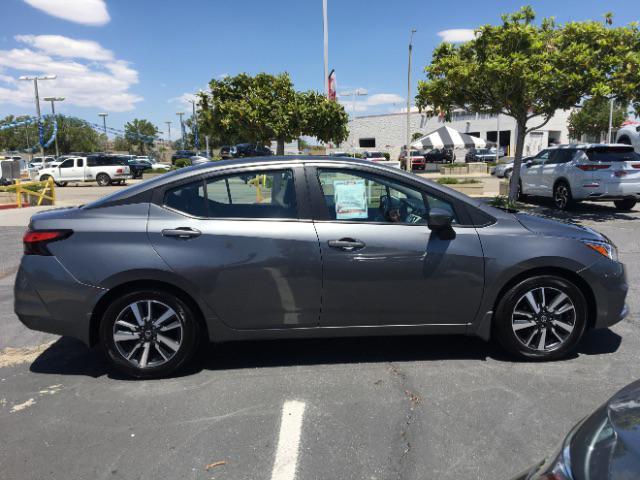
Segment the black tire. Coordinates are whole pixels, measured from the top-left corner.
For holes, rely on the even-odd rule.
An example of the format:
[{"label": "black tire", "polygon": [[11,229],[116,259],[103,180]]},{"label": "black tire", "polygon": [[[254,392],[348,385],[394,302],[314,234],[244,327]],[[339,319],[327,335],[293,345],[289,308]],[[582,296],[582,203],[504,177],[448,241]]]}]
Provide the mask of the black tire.
[{"label": "black tire", "polygon": [[637,202],[635,199],[621,199],[623,200],[618,200],[614,201],[614,204],[618,210],[629,211],[633,209]]},{"label": "black tire", "polygon": [[[103,314],[100,325],[100,344],[109,363],[117,369],[129,376],[137,378],[158,378],[167,376],[175,372],[187,364],[197,350],[199,334],[199,325],[195,314],[187,304],[171,293],[157,289],[147,289],[137,291],[115,298]],[[151,318],[161,316],[165,307],[170,307],[176,313],[160,325],[167,327],[176,322],[180,324],[179,336],[176,328],[165,331],[155,328],[155,332],[149,333],[148,366],[141,366],[145,345],[142,339],[120,341],[117,346],[114,336],[116,327],[119,333],[131,329],[127,327],[114,326],[119,319],[138,327],[138,323],[130,308],[131,304],[138,302],[140,316],[149,317],[146,306],[149,300],[153,305]],[[179,344],[178,350],[173,351],[158,340],[158,334]],[[139,345],[129,361],[125,356],[128,348],[135,348]],[[146,323],[148,330],[153,330],[151,323]],[[156,342],[164,353],[156,349]],[[154,360],[162,363],[154,365]],[[169,359],[164,358],[168,353]]]},{"label": "black tire", "polygon": [[512,170],[505,170],[504,174],[504,178],[507,179],[509,179],[510,178],[512,174]]},{"label": "black tire", "polygon": [[64,182],[55,182],[56,186],[61,187],[66,187],[68,183],[69,182],[62,181]]},{"label": "black tire", "polygon": [[[499,342],[504,348],[519,359],[532,360],[549,360],[563,358],[575,350],[585,331],[587,324],[587,304],[584,294],[575,284],[561,277],[550,275],[540,275],[523,280],[508,290],[499,301],[494,320],[494,331]],[[545,307],[536,315],[533,309],[526,310],[529,305],[526,295],[531,291],[535,300],[540,300],[542,287],[547,292]],[[568,298],[561,302],[551,310],[560,292]],[[561,314],[557,314],[571,302],[573,308]],[[519,313],[523,311],[532,317],[526,317]],[[532,322],[533,326],[524,326]],[[558,337],[563,337],[562,343]],[[552,342],[558,342],[555,346]]]},{"label": "black tire", "polygon": [[553,196],[552,200],[555,207],[560,210],[569,210],[575,205],[569,184],[565,180],[560,180],[554,185],[553,192]]},{"label": "black tire", "polygon": [[104,187],[111,185],[111,179],[108,174],[104,173],[99,173],[96,177],[96,181],[99,186]]}]

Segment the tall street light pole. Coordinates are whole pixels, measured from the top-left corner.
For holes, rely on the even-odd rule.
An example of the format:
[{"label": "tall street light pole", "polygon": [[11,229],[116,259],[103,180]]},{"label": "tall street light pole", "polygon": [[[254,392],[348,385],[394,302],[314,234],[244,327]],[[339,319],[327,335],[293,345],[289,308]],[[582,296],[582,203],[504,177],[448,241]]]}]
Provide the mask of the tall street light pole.
[{"label": "tall street light pole", "polygon": [[[166,121],[164,122],[168,127],[168,142],[171,143],[171,126],[172,122],[170,121]],[[171,145],[170,146],[171,148]]]},{"label": "tall street light pole", "polygon": [[178,115],[180,120],[181,143],[182,149],[183,150],[185,150],[185,133],[183,120],[184,112],[177,112],[176,115]]},{"label": "tall street light pole", "polygon": [[[45,101],[49,101],[51,104],[51,109],[54,120],[55,122],[55,102],[58,101],[64,101],[66,97],[44,97],[43,100]],[[55,140],[54,138],[55,146],[56,158],[59,157],[58,139],[56,134]]]},{"label": "tall street light pole", "polygon": [[107,152],[108,148],[108,140],[106,122],[106,118],[108,115],[108,113],[102,112],[97,114],[99,115],[98,116],[102,118],[103,124],[103,132],[105,136],[105,153]]},{"label": "tall street light pole", "polygon": [[328,77],[329,73],[328,60],[328,29],[327,6],[327,0],[323,0],[323,23],[324,45],[324,86],[327,97],[329,93],[329,81]]},{"label": "tall street light pole", "polygon": [[[39,101],[38,80],[52,80],[57,78],[57,76],[52,74],[41,76],[20,76],[18,80],[29,81],[33,81],[34,86],[35,98],[36,110],[38,122],[38,128],[40,128],[41,120],[41,115]],[[40,145],[40,152],[44,163],[44,148],[40,142],[38,142]]]},{"label": "tall street light pole", "polygon": [[411,70],[412,48],[413,47],[412,42],[414,33],[418,30],[412,28],[410,36],[410,40],[408,48],[408,64],[407,87],[407,101],[406,124],[406,153],[405,157],[406,169],[407,172],[411,172],[411,166],[410,143],[410,126],[411,104]]}]

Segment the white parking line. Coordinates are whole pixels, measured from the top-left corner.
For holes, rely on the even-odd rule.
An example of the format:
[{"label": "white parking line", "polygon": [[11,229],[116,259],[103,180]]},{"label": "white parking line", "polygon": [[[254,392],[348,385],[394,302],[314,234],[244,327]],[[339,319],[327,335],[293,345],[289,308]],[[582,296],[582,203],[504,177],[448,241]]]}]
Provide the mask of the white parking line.
[{"label": "white parking line", "polygon": [[294,480],[295,478],[303,417],[306,405],[304,402],[296,401],[288,401],[283,404],[278,444],[275,459],[271,477],[271,480]]}]

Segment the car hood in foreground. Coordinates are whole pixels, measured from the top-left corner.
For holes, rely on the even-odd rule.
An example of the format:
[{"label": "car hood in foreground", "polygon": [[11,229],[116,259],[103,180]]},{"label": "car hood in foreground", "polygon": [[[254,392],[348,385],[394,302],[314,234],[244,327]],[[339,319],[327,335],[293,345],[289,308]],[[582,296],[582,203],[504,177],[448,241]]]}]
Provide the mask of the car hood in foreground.
[{"label": "car hood in foreground", "polygon": [[607,241],[606,237],[590,228],[574,224],[551,219],[536,215],[523,213],[515,213],[517,219],[525,228],[533,233],[547,236],[564,237],[587,240]]},{"label": "car hood in foreground", "polygon": [[[622,454],[634,457],[634,465],[640,465],[640,381],[636,381],[621,390],[608,402],[607,411],[610,423],[616,432],[618,444],[616,450],[618,458]],[[636,478],[640,478],[640,472],[635,471]]]}]

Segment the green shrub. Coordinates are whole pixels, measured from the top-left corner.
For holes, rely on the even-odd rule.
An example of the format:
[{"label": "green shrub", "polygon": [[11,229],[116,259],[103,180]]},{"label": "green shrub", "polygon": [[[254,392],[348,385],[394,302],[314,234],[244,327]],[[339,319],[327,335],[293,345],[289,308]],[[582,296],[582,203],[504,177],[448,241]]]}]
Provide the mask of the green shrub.
[{"label": "green shrub", "polygon": [[383,152],[383,154],[386,160],[389,161],[390,159],[390,154],[387,152]]},{"label": "green shrub", "polygon": [[504,210],[511,211],[515,211],[519,210],[519,206],[518,202],[513,202],[509,201],[508,197],[502,195],[498,195],[493,197],[489,204],[490,205]]},{"label": "green shrub", "polygon": [[481,182],[476,179],[470,178],[461,179],[453,177],[444,177],[436,180],[437,183],[445,185],[466,184],[477,184]]},{"label": "green shrub", "polygon": [[176,168],[181,168],[189,166],[191,166],[191,161],[192,160],[184,158],[186,159],[177,159],[174,164]]},{"label": "green shrub", "polygon": [[143,173],[148,174],[163,174],[167,172],[169,170],[163,169],[152,169],[145,172]]}]

